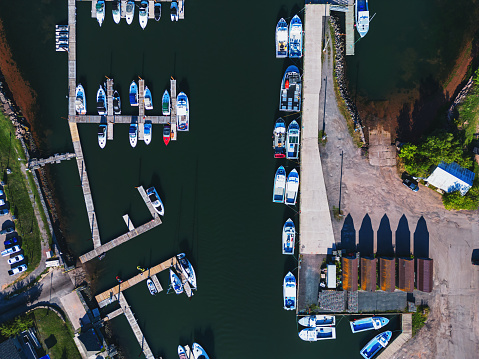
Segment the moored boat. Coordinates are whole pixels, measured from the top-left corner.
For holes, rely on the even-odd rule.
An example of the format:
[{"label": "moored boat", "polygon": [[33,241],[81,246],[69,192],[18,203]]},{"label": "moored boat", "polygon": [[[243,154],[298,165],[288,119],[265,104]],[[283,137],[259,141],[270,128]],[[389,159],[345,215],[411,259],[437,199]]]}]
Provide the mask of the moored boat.
[{"label": "moored boat", "polygon": [[190,284],[192,288],[193,289],[197,289],[196,276],[193,267],[189,261],[186,257],[184,253],[181,253],[177,255],[178,263],[179,261],[179,266],[183,274]]},{"label": "moored boat", "polygon": [[155,188],[156,187],[151,187],[146,190],[146,193],[151,203],[159,215],[163,216],[164,214],[164,206]]},{"label": "moored boat", "polygon": [[102,86],[100,85],[99,89],[97,92],[97,109],[98,113],[100,116],[105,115],[107,115],[107,108],[106,97],[105,92]]},{"label": "moored boat", "polygon": [[172,1],[170,7],[170,17],[171,21],[178,21],[178,5],[176,1]]},{"label": "moored boat", "polygon": [[334,327],[317,327],[313,328],[306,328],[302,330],[299,332],[299,336],[302,340],[312,342],[321,340],[334,339],[336,338],[336,331]]},{"label": "moored boat", "polygon": [[286,185],[286,172],[283,166],[280,166],[277,170],[275,176],[274,183],[273,198],[273,202],[278,203],[284,203],[284,196]]},{"label": "moored boat", "polygon": [[366,345],[360,352],[361,356],[366,359],[370,359],[374,357],[379,351],[387,346],[392,336],[392,332],[391,331],[387,331],[382,333],[381,333],[376,336],[369,342]]},{"label": "moored boat", "polygon": [[383,327],[389,323],[389,319],[388,319],[384,317],[366,317],[368,318],[363,318],[352,321],[350,321],[350,325],[352,332],[352,333],[356,333],[365,331],[370,330],[377,330]]},{"label": "moored boat", "polygon": [[103,0],[98,0],[96,6],[96,17],[98,22],[101,28],[103,22],[105,18],[105,1]]},{"label": "moored boat", "polygon": [[121,102],[120,97],[118,91],[115,90],[113,94],[113,106],[114,114],[116,115],[120,115],[121,113]]},{"label": "moored boat", "polygon": [[366,35],[369,29],[369,25],[370,19],[369,20],[368,0],[356,0],[355,5],[355,14],[356,28],[360,36],[363,37]]},{"label": "moored boat", "polygon": [[155,295],[158,294],[158,291],[152,279],[148,278],[146,282],[151,295]]},{"label": "moored boat", "polygon": [[184,346],[178,345],[178,353],[179,359],[188,359],[186,355],[186,352],[184,348],[182,347]]},{"label": "moored boat", "polygon": [[131,147],[135,148],[137,144],[138,132],[138,125],[135,123],[131,123],[129,129],[129,139]]},{"label": "moored boat", "polygon": [[130,105],[133,106],[138,106],[138,87],[135,81],[132,81],[130,85],[129,92],[129,97]]},{"label": "moored boat", "polygon": [[114,0],[113,2],[112,13],[114,21],[118,25],[121,19],[121,4],[120,0]]},{"label": "moored boat", "polygon": [[283,226],[282,239],[282,254],[288,254],[292,255],[294,254],[295,242],[295,226],[293,221],[289,218],[288,219]]},{"label": "moored boat", "polygon": [[169,116],[171,113],[171,101],[170,96],[168,90],[165,90],[165,91],[162,97],[162,112],[163,116]]},{"label": "moored boat", "polygon": [[155,20],[158,21],[160,20],[161,16],[161,4],[158,0],[154,5],[154,12]]},{"label": "moored boat", "polygon": [[312,315],[301,318],[298,322],[299,324],[303,326],[312,328],[324,326],[334,326],[335,324],[335,316],[333,315]]},{"label": "moored boat", "polygon": [[86,113],[86,98],[84,89],[82,85],[78,84],[76,88],[76,97],[75,104],[76,112],[80,115],[85,115]]},{"label": "moored boat", "polygon": [[183,293],[183,286],[180,279],[179,278],[170,267],[169,271],[170,273],[170,282],[172,287],[176,294],[180,294]]},{"label": "moored boat", "polygon": [[171,137],[171,126],[169,124],[165,124],[163,130],[163,140],[166,146],[169,144]]},{"label": "moored boat", "polygon": [[105,147],[107,139],[107,125],[105,124],[100,124],[98,130],[98,143],[100,147],[101,148],[103,149]]},{"label": "moored boat", "polygon": [[274,158],[284,158],[286,157],[285,148],[285,137],[286,131],[284,119],[280,118],[276,121],[273,133],[273,142],[274,154]]},{"label": "moored boat", "polygon": [[194,357],[194,359],[209,359],[209,357],[204,349],[197,343],[193,343],[192,349],[192,353]]},{"label": "moored boat", "polygon": [[152,136],[152,125],[150,121],[146,121],[144,124],[144,141],[146,145],[150,144]]},{"label": "moored boat", "polygon": [[302,58],[302,39],[303,35],[302,24],[301,20],[298,15],[295,15],[290,23],[289,30],[289,58]]},{"label": "moored boat", "polygon": [[295,205],[296,203],[297,195],[299,188],[299,175],[296,169],[294,169],[289,173],[286,184],[285,197],[285,204],[290,205]]},{"label": "moored boat", "polygon": [[299,70],[296,66],[292,65],[286,69],[283,77],[281,85],[280,98],[280,111],[296,112],[301,110],[301,76]]},{"label": "moored boat", "polygon": [[177,106],[176,104],[177,110],[177,130],[180,131],[189,131],[189,103],[187,95],[183,92],[180,92],[177,97]]},{"label": "moored boat", "polygon": [[125,14],[127,24],[130,25],[133,21],[135,9],[135,4],[134,0],[128,0],[127,4],[126,5],[126,12],[125,10],[126,16]]},{"label": "moored boat", "polygon": [[281,18],[278,22],[276,28],[275,38],[276,42],[276,58],[284,58],[288,56],[288,27],[287,23],[284,18]]},{"label": "moored boat", "polygon": [[283,288],[283,297],[284,309],[287,310],[295,310],[296,308],[296,280],[294,276],[291,272],[288,272],[286,276],[284,277]]},{"label": "moored boat", "polygon": [[148,1],[146,0],[141,0],[139,7],[139,19],[140,25],[142,29],[145,29],[146,26],[148,21]]},{"label": "moored boat", "polygon": [[286,159],[299,159],[299,148],[300,132],[300,128],[297,122],[294,119],[288,126],[286,142]]},{"label": "moored boat", "polygon": [[153,109],[153,105],[151,92],[147,86],[146,86],[144,90],[144,98],[145,110],[151,110]]}]

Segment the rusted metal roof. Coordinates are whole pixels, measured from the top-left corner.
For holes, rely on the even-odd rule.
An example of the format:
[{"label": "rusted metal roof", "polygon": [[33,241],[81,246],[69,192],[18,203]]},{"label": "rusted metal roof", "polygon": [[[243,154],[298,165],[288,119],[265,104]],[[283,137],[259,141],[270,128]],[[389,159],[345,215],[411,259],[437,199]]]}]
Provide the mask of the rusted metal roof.
[{"label": "rusted metal roof", "polygon": [[381,290],[386,291],[393,292],[395,289],[395,260],[391,258],[380,258],[379,262],[380,272],[379,274],[380,278],[380,286]]},{"label": "rusted metal roof", "polygon": [[417,277],[416,286],[418,290],[425,292],[431,292],[433,287],[433,259],[417,259]]},{"label": "rusted metal roof", "polygon": [[358,258],[353,258],[342,257],[342,284],[343,290],[354,291],[358,291]]},{"label": "rusted metal roof", "polygon": [[376,291],[377,275],[377,260],[374,258],[361,258],[361,289],[365,291]]},{"label": "rusted metal roof", "polygon": [[414,288],[414,263],[413,259],[399,258],[398,263],[398,269],[399,289],[406,292],[413,292]]}]

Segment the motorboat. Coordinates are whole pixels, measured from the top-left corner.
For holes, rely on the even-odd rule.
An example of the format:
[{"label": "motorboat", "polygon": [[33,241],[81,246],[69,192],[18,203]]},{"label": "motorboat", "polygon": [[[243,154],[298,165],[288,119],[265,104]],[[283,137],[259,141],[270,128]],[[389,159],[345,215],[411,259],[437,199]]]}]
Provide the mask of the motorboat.
[{"label": "motorboat", "polygon": [[288,25],[284,18],[281,18],[278,22],[276,28],[275,36],[276,44],[276,58],[286,58],[288,55]]},{"label": "motorboat", "polygon": [[288,272],[286,276],[284,277],[283,288],[283,295],[284,309],[287,310],[295,310],[296,308],[296,280],[294,276],[291,272]]},{"label": "motorboat", "polygon": [[106,146],[107,136],[107,125],[105,124],[100,124],[98,130],[98,143],[101,149],[102,147],[102,149]]},{"label": "motorboat", "polygon": [[113,94],[113,110],[115,115],[120,115],[121,113],[121,102],[120,97],[118,91],[115,90]]},{"label": "motorboat", "polygon": [[352,333],[356,333],[371,330],[377,330],[385,326],[389,323],[389,319],[388,319],[384,317],[366,317],[368,318],[363,318],[352,321],[350,321],[350,325],[352,332]]},{"label": "motorboat", "polygon": [[355,16],[356,28],[360,36],[363,37],[366,35],[369,29],[369,22],[370,22],[368,6],[368,0],[356,0],[355,3]]},{"label": "motorboat", "polygon": [[289,27],[289,58],[302,58],[302,45],[303,47],[302,41],[303,33],[302,24],[301,20],[298,15],[295,15],[291,21]]},{"label": "motorboat", "polygon": [[361,356],[366,359],[370,359],[374,357],[379,351],[387,346],[392,336],[392,332],[391,331],[387,331],[382,333],[381,333],[376,336],[369,342],[366,345],[360,352]]},{"label": "motorboat", "polygon": [[169,116],[171,113],[171,101],[170,96],[168,90],[165,90],[165,91],[162,97],[162,112],[163,116]]},{"label": "motorboat", "polygon": [[189,103],[187,95],[183,92],[180,92],[177,97],[177,121],[178,131],[189,131]]},{"label": "motorboat", "polygon": [[299,189],[299,175],[296,169],[294,169],[289,173],[286,184],[285,197],[285,204],[288,205],[296,205],[297,194]]},{"label": "motorboat", "polygon": [[96,17],[98,22],[101,28],[103,22],[105,18],[105,1],[103,0],[98,0],[96,6]]},{"label": "motorboat", "polygon": [[137,144],[138,132],[138,125],[135,123],[131,123],[129,129],[129,139],[131,147],[135,148]]},{"label": "motorboat", "polygon": [[282,237],[282,254],[287,254],[292,255],[294,254],[295,244],[295,226],[293,221],[289,218],[288,219],[283,226]]},{"label": "motorboat", "polygon": [[147,189],[146,193],[151,203],[159,215],[164,216],[164,206],[155,188],[156,187],[151,187]]},{"label": "motorboat", "polygon": [[297,112],[301,110],[301,76],[299,70],[296,66],[292,65],[287,68],[285,72],[281,83],[280,100],[280,105],[279,110],[282,111],[293,112]]},{"label": "motorboat", "polygon": [[141,0],[139,7],[139,19],[140,25],[142,29],[145,29],[146,26],[148,21],[148,1],[146,0]]},{"label": "motorboat", "polygon": [[144,90],[144,98],[145,110],[151,110],[153,109],[153,105],[151,92],[147,86],[146,86]]},{"label": "motorboat", "polygon": [[171,137],[171,126],[169,124],[165,124],[163,130],[163,140],[166,146],[169,144]]},{"label": "motorboat", "polygon": [[273,198],[273,202],[278,203],[284,203],[284,196],[286,185],[286,172],[283,166],[280,166],[277,170],[275,176],[274,183]]},{"label": "motorboat", "polygon": [[126,5],[125,15],[127,24],[130,25],[133,21],[135,9],[135,4],[134,0],[128,0],[127,4]]},{"label": "motorboat", "polygon": [[178,353],[179,359],[188,359],[188,357],[186,355],[186,351],[183,346],[179,345],[178,346]]},{"label": "motorboat", "polygon": [[152,279],[150,278],[148,278],[146,282],[151,295],[154,295],[158,294],[158,291]]},{"label": "motorboat", "polygon": [[138,106],[138,87],[135,81],[132,81],[130,85],[129,92],[129,97],[130,105],[133,106]]},{"label": "motorboat", "polygon": [[86,113],[86,98],[84,89],[82,85],[78,84],[76,88],[76,95],[75,106],[77,114],[81,115],[85,115]]},{"label": "motorboat", "polygon": [[286,156],[285,145],[285,141],[286,129],[284,119],[280,118],[276,120],[275,126],[273,132],[273,142],[274,154],[274,158],[285,158]]},{"label": "motorboat", "polygon": [[306,316],[300,319],[299,319],[298,323],[303,326],[313,328],[325,326],[334,326],[335,324],[335,316],[333,315],[309,315],[311,316]]},{"label": "motorboat", "polygon": [[171,268],[169,269],[170,275],[170,280],[171,286],[177,295],[183,293],[183,286],[181,281],[177,275]]},{"label": "motorboat", "polygon": [[155,20],[158,21],[160,20],[161,16],[161,3],[158,1],[154,3],[154,12]]},{"label": "motorboat", "polygon": [[101,84],[97,92],[97,109],[98,113],[100,116],[105,115],[107,115],[107,108],[106,95],[104,90]]},{"label": "motorboat", "polygon": [[144,141],[146,145],[150,144],[152,136],[152,125],[150,121],[146,121],[144,124]]},{"label": "motorboat", "polygon": [[193,343],[192,350],[192,352],[194,359],[209,359],[209,357],[204,349],[197,343]]},{"label": "motorboat", "polygon": [[119,24],[121,19],[121,1],[119,0],[114,0],[113,3],[112,13],[114,22],[117,24]]},{"label": "motorboat", "polygon": [[311,342],[322,340],[333,339],[337,338],[336,337],[336,331],[335,327],[317,327],[313,328],[306,328],[300,331],[299,334],[300,339]]},{"label": "motorboat", "polygon": [[189,261],[186,257],[184,253],[181,253],[177,255],[177,257],[180,268],[183,274],[190,284],[192,288],[193,289],[197,289],[196,277],[195,272],[193,267]]},{"label": "motorboat", "polygon": [[2,251],[1,254],[3,256],[7,256],[21,251],[21,249],[19,245],[15,245],[15,246],[9,248]]},{"label": "motorboat", "polygon": [[294,119],[288,126],[286,141],[286,159],[299,159],[299,150],[300,132],[300,128],[298,123]]},{"label": "motorboat", "polygon": [[170,17],[171,21],[178,21],[178,4],[176,1],[172,1],[170,7]]}]

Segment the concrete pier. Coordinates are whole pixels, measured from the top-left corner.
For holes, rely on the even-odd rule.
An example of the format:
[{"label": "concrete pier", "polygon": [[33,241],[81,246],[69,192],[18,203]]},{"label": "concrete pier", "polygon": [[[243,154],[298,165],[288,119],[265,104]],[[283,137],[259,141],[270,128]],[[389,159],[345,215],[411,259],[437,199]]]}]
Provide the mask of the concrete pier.
[{"label": "concrete pier", "polygon": [[345,22],[346,38],[345,47],[346,55],[354,55],[355,51],[355,30],[354,21],[355,13],[354,4],[354,0],[348,0],[348,10],[345,14]]},{"label": "concrete pier", "polygon": [[390,358],[398,351],[399,351],[403,344],[405,344],[412,336],[412,313],[406,313],[402,315],[402,333],[393,341],[387,346],[377,358],[378,359],[386,359]]}]

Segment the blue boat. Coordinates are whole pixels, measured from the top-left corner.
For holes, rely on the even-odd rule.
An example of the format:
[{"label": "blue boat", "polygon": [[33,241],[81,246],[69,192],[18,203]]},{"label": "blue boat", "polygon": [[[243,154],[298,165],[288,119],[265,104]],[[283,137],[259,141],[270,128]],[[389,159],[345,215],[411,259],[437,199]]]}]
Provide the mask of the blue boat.
[{"label": "blue boat", "polygon": [[280,166],[277,170],[275,176],[274,184],[273,197],[273,202],[278,203],[284,203],[284,196],[286,185],[286,172],[284,167]]},{"label": "blue boat", "polygon": [[286,129],[284,119],[280,118],[276,121],[273,133],[273,142],[274,154],[274,158],[284,158],[286,157],[285,150],[285,141]]},{"label": "blue boat", "polygon": [[356,28],[360,36],[363,37],[366,35],[369,29],[369,22],[370,22],[368,6],[368,0],[356,0],[355,5]]},{"label": "blue boat", "polygon": [[299,70],[296,66],[292,65],[286,69],[281,84],[280,99],[279,111],[295,112],[299,112],[301,109],[301,76]]},{"label": "blue boat", "polygon": [[298,333],[299,336],[301,340],[312,342],[322,340],[332,339],[336,339],[336,331],[335,327],[316,327],[312,328],[306,328],[302,330]]},{"label": "blue boat", "polygon": [[381,349],[386,347],[388,344],[392,336],[392,332],[391,331],[387,331],[380,334],[379,334],[370,341],[360,352],[361,356],[366,359],[369,359],[374,357]]},{"label": "blue boat", "polygon": [[299,124],[294,120],[288,125],[286,144],[286,159],[299,159],[299,147],[300,131]]},{"label": "blue boat", "polygon": [[282,239],[282,254],[288,254],[292,255],[294,254],[295,242],[295,226],[293,221],[289,218],[288,219],[283,226]]},{"label": "blue boat", "polygon": [[327,326],[334,326],[335,324],[335,316],[333,315],[310,315],[312,316],[308,316],[301,318],[298,322],[299,324],[303,326],[313,328]]},{"label": "blue boat", "polygon": [[134,80],[130,85],[129,91],[129,95],[130,105],[133,106],[138,106],[138,87]]},{"label": "blue boat", "polygon": [[291,21],[289,28],[289,58],[302,58],[302,37],[303,33],[301,20],[298,15],[295,15]]},{"label": "blue boat", "polygon": [[368,318],[363,318],[355,320],[350,322],[352,333],[356,333],[369,330],[377,330],[385,326],[389,323],[389,319],[388,319],[384,317],[366,317]]},{"label": "blue boat", "polygon": [[170,267],[170,282],[173,289],[177,295],[183,293],[183,286],[180,279],[179,278],[173,271]]},{"label": "blue boat", "polygon": [[283,295],[284,309],[287,310],[295,310],[296,308],[296,280],[294,276],[291,272],[288,272],[286,276],[284,277],[283,288]]},{"label": "blue boat", "polygon": [[288,55],[288,25],[284,18],[281,18],[278,22],[276,28],[276,58],[286,58]]}]

